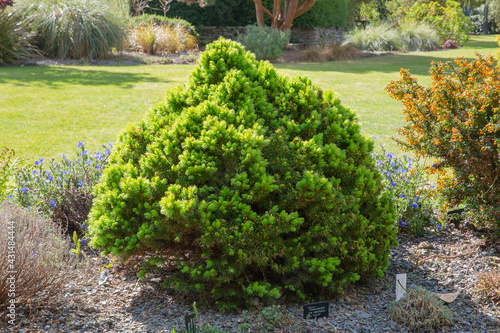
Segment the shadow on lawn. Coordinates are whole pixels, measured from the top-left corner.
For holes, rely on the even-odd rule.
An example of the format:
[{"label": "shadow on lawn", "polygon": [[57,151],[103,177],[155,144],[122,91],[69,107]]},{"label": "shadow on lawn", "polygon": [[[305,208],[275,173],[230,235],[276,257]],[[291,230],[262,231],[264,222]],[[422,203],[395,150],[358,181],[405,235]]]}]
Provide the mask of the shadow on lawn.
[{"label": "shadow on lawn", "polygon": [[[352,60],[324,62],[320,63],[298,63],[274,64],[279,69],[285,69],[301,71],[316,72],[336,72],[356,74],[364,74],[372,72],[387,73],[398,73],[401,68],[410,69],[411,75],[417,75],[428,76],[430,67],[432,61],[442,61],[444,62],[453,60],[453,56],[447,57],[443,56],[442,53],[438,56],[433,56],[433,52],[428,52],[429,56],[424,56],[420,54],[413,54],[409,53],[392,55],[384,55]],[[475,58],[469,57],[465,58],[471,60]]]},{"label": "shadow on lawn", "polygon": [[[334,72],[358,74],[363,74],[372,72],[387,73],[398,73],[401,68],[409,68],[412,75],[418,75],[429,76],[428,72],[432,61],[449,61],[456,57],[457,52],[449,52],[442,50],[437,50],[424,53],[404,53],[389,55],[384,55],[341,61],[334,61],[318,63],[297,63],[275,64],[276,68],[303,71],[309,71],[313,72],[317,71],[328,72]],[[464,52],[470,54],[472,50],[477,50],[481,55],[493,54],[499,46],[492,36],[471,36],[470,40],[467,45],[463,48]],[[465,58],[470,60],[477,59],[474,55]]]},{"label": "shadow on lawn", "polygon": [[0,84],[7,83],[13,84],[19,86],[32,85],[42,86],[56,89],[66,84],[79,85],[90,85],[94,86],[109,85],[118,86],[124,88],[132,88],[138,82],[168,82],[168,80],[162,80],[148,73],[135,73],[123,71],[117,72],[102,69],[97,67],[82,69],[71,67],[64,67],[56,66],[46,67],[30,66],[28,67],[10,67],[14,70],[5,70],[0,77]]}]

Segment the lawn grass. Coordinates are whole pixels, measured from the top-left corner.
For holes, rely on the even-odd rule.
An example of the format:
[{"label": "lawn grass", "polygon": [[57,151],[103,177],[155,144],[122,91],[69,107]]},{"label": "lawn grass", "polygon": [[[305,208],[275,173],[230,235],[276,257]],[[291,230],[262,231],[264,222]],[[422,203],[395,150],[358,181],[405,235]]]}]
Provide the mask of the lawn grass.
[{"label": "lawn grass", "polygon": [[352,108],[358,116],[362,127],[362,132],[367,135],[377,137],[376,142],[383,143],[390,151],[400,152],[398,146],[390,137],[397,137],[396,129],[405,125],[405,120],[402,112],[403,104],[389,97],[384,89],[390,80],[396,80],[400,77],[399,72],[401,68],[409,68],[420,84],[427,85],[431,83],[428,71],[432,61],[448,61],[460,56],[470,59],[476,58],[475,54],[477,49],[481,55],[493,54],[499,49],[494,36],[472,36],[469,42],[465,47],[453,50],[426,52],[417,52],[344,61],[308,64],[285,64],[276,66],[279,70],[292,76],[299,75],[307,75],[313,82],[321,87],[331,89],[340,95],[343,104]]},{"label": "lawn grass", "polygon": [[[194,65],[102,66],[0,67],[0,147],[14,148],[17,156],[31,162],[41,157],[48,158],[73,151],[79,141],[83,141],[91,152],[98,149],[101,143],[116,142],[118,134],[128,123],[140,120],[149,108],[162,100],[166,90],[176,84],[184,84]],[[397,146],[389,138],[395,135],[395,129],[404,124],[400,103],[389,98],[383,89],[391,79],[398,80],[400,67],[410,68],[422,84],[430,84],[428,72],[431,60],[447,61],[459,56],[473,59],[477,50],[482,54],[494,54],[498,47],[493,36],[472,36],[468,45],[462,49],[421,53],[411,53],[334,62],[281,64],[274,66],[281,72],[291,75],[306,75],[316,84],[324,89],[330,89],[340,94],[344,105],[350,106],[359,115],[363,133],[370,136],[375,136],[391,150],[396,152]]]}]

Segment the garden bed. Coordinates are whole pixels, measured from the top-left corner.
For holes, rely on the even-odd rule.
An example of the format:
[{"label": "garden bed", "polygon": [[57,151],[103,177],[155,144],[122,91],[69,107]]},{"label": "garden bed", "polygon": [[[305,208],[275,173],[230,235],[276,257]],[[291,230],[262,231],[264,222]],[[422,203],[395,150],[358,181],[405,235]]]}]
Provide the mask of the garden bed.
[{"label": "garden bed", "polygon": [[[300,328],[304,332],[409,332],[406,328],[389,318],[387,307],[395,297],[395,274],[408,273],[408,287],[421,286],[430,291],[440,293],[460,292],[459,296],[448,306],[453,311],[455,324],[444,327],[440,332],[493,332],[499,327],[500,311],[493,303],[482,301],[474,291],[479,273],[492,269],[499,265],[495,258],[500,255],[500,242],[486,242],[482,233],[448,227],[441,234],[418,238],[402,235],[398,239],[400,246],[391,251],[389,268],[384,278],[374,282],[361,282],[351,287],[340,297],[330,300],[330,317],[317,320],[303,320],[302,315],[302,304],[283,302],[279,309],[260,306],[245,313],[239,312],[224,314],[204,304],[198,304],[200,326],[209,323],[220,328],[220,332],[237,332],[237,327],[247,327],[249,332],[265,332],[267,327],[274,327],[276,332],[293,332],[293,328]],[[19,311],[16,332],[171,332],[172,328],[179,332],[183,332],[185,314],[192,311],[192,303],[198,300],[195,295],[184,295],[161,287],[161,280],[170,273],[167,267],[164,272],[148,276],[139,282],[132,264],[114,264],[107,282],[103,286],[98,285],[99,274],[96,267],[91,279],[83,283],[69,282],[66,286],[67,290],[50,304],[38,307],[24,307]],[[0,329],[7,330],[7,324],[0,322]]]},{"label": "garden bed", "polygon": [[[187,64],[196,62],[199,55],[199,51],[192,51],[180,54],[159,54],[151,55],[146,53],[131,51],[125,51],[121,52],[113,52],[111,59],[97,60],[89,60],[85,59],[79,60],[42,58],[22,61],[21,66],[50,66],[55,65],[59,66],[78,65],[113,66],[155,65],[176,64]],[[311,62],[322,62],[314,58],[310,59],[307,55],[307,50],[285,50],[282,56],[271,63],[288,63]],[[358,58],[364,58],[402,53],[393,51],[391,52],[377,52],[379,53],[363,52],[359,53]]]}]

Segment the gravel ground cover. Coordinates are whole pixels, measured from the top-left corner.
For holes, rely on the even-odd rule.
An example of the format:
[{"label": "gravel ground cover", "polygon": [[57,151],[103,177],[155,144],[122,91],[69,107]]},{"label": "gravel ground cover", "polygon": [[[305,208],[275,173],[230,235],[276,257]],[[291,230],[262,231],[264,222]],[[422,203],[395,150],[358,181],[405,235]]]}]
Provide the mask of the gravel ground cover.
[{"label": "gravel ground cover", "polygon": [[[500,242],[488,241],[483,234],[466,229],[447,228],[440,234],[418,239],[402,235],[399,239],[400,246],[391,250],[390,265],[385,277],[376,281],[361,282],[352,287],[341,296],[330,300],[329,317],[316,320],[303,319],[303,304],[283,302],[277,309],[272,310],[261,304],[245,312],[221,313],[214,308],[198,303],[199,316],[198,327],[210,323],[227,332],[258,332],[344,332],[351,333],[374,332],[410,332],[405,328],[389,318],[387,306],[395,299],[395,274],[407,272],[407,288],[421,286],[431,291],[444,294],[459,291],[458,297],[448,305],[453,311],[455,322],[438,332],[500,332],[500,310],[490,302],[482,300],[474,291],[478,274],[496,268],[500,254]],[[134,263],[122,264],[115,263],[105,284],[99,286],[99,264],[95,265],[90,277],[83,283],[68,281],[65,291],[50,304],[36,307],[23,307],[17,314],[17,323],[13,331],[24,333],[33,332],[171,332],[172,328],[179,332],[184,332],[184,316],[193,309],[191,304],[197,300],[195,295],[183,295],[161,287],[162,275],[154,274],[139,282],[135,276]],[[1,315],[0,330],[8,332],[5,310]],[[99,261],[95,256],[91,261]],[[168,274],[168,270],[161,274]]]}]

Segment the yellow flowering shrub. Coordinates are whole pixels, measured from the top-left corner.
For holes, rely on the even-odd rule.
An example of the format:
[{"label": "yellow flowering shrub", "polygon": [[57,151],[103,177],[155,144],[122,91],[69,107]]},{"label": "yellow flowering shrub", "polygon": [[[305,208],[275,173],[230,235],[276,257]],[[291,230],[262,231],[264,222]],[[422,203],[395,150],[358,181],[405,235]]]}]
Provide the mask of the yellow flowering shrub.
[{"label": "yellow flowering shrub", "polygon": [[[432,83],[429,87],[421,86],[408,70],[401,69],[401,79],[389,83],[386,89],[393,98],[403,102],[407,125],[397,130],[404,138],[397,141],[404,149],[413,151],[419,156],[427,156],[437,158],[436,164],[429,166],[429,172],[439,175],[438,183],[443,189],[452,204],[464,203],[472,210],[478,212],[484,217],[500,226],[500,95],[500,71],[492,56],[485,57],[478,55],[477,59],[470,62],[460,57],[451,62],[443,63],[432,63],[430,71]],[[453,176],[445,175],[445,170],[451,171]]]}]

